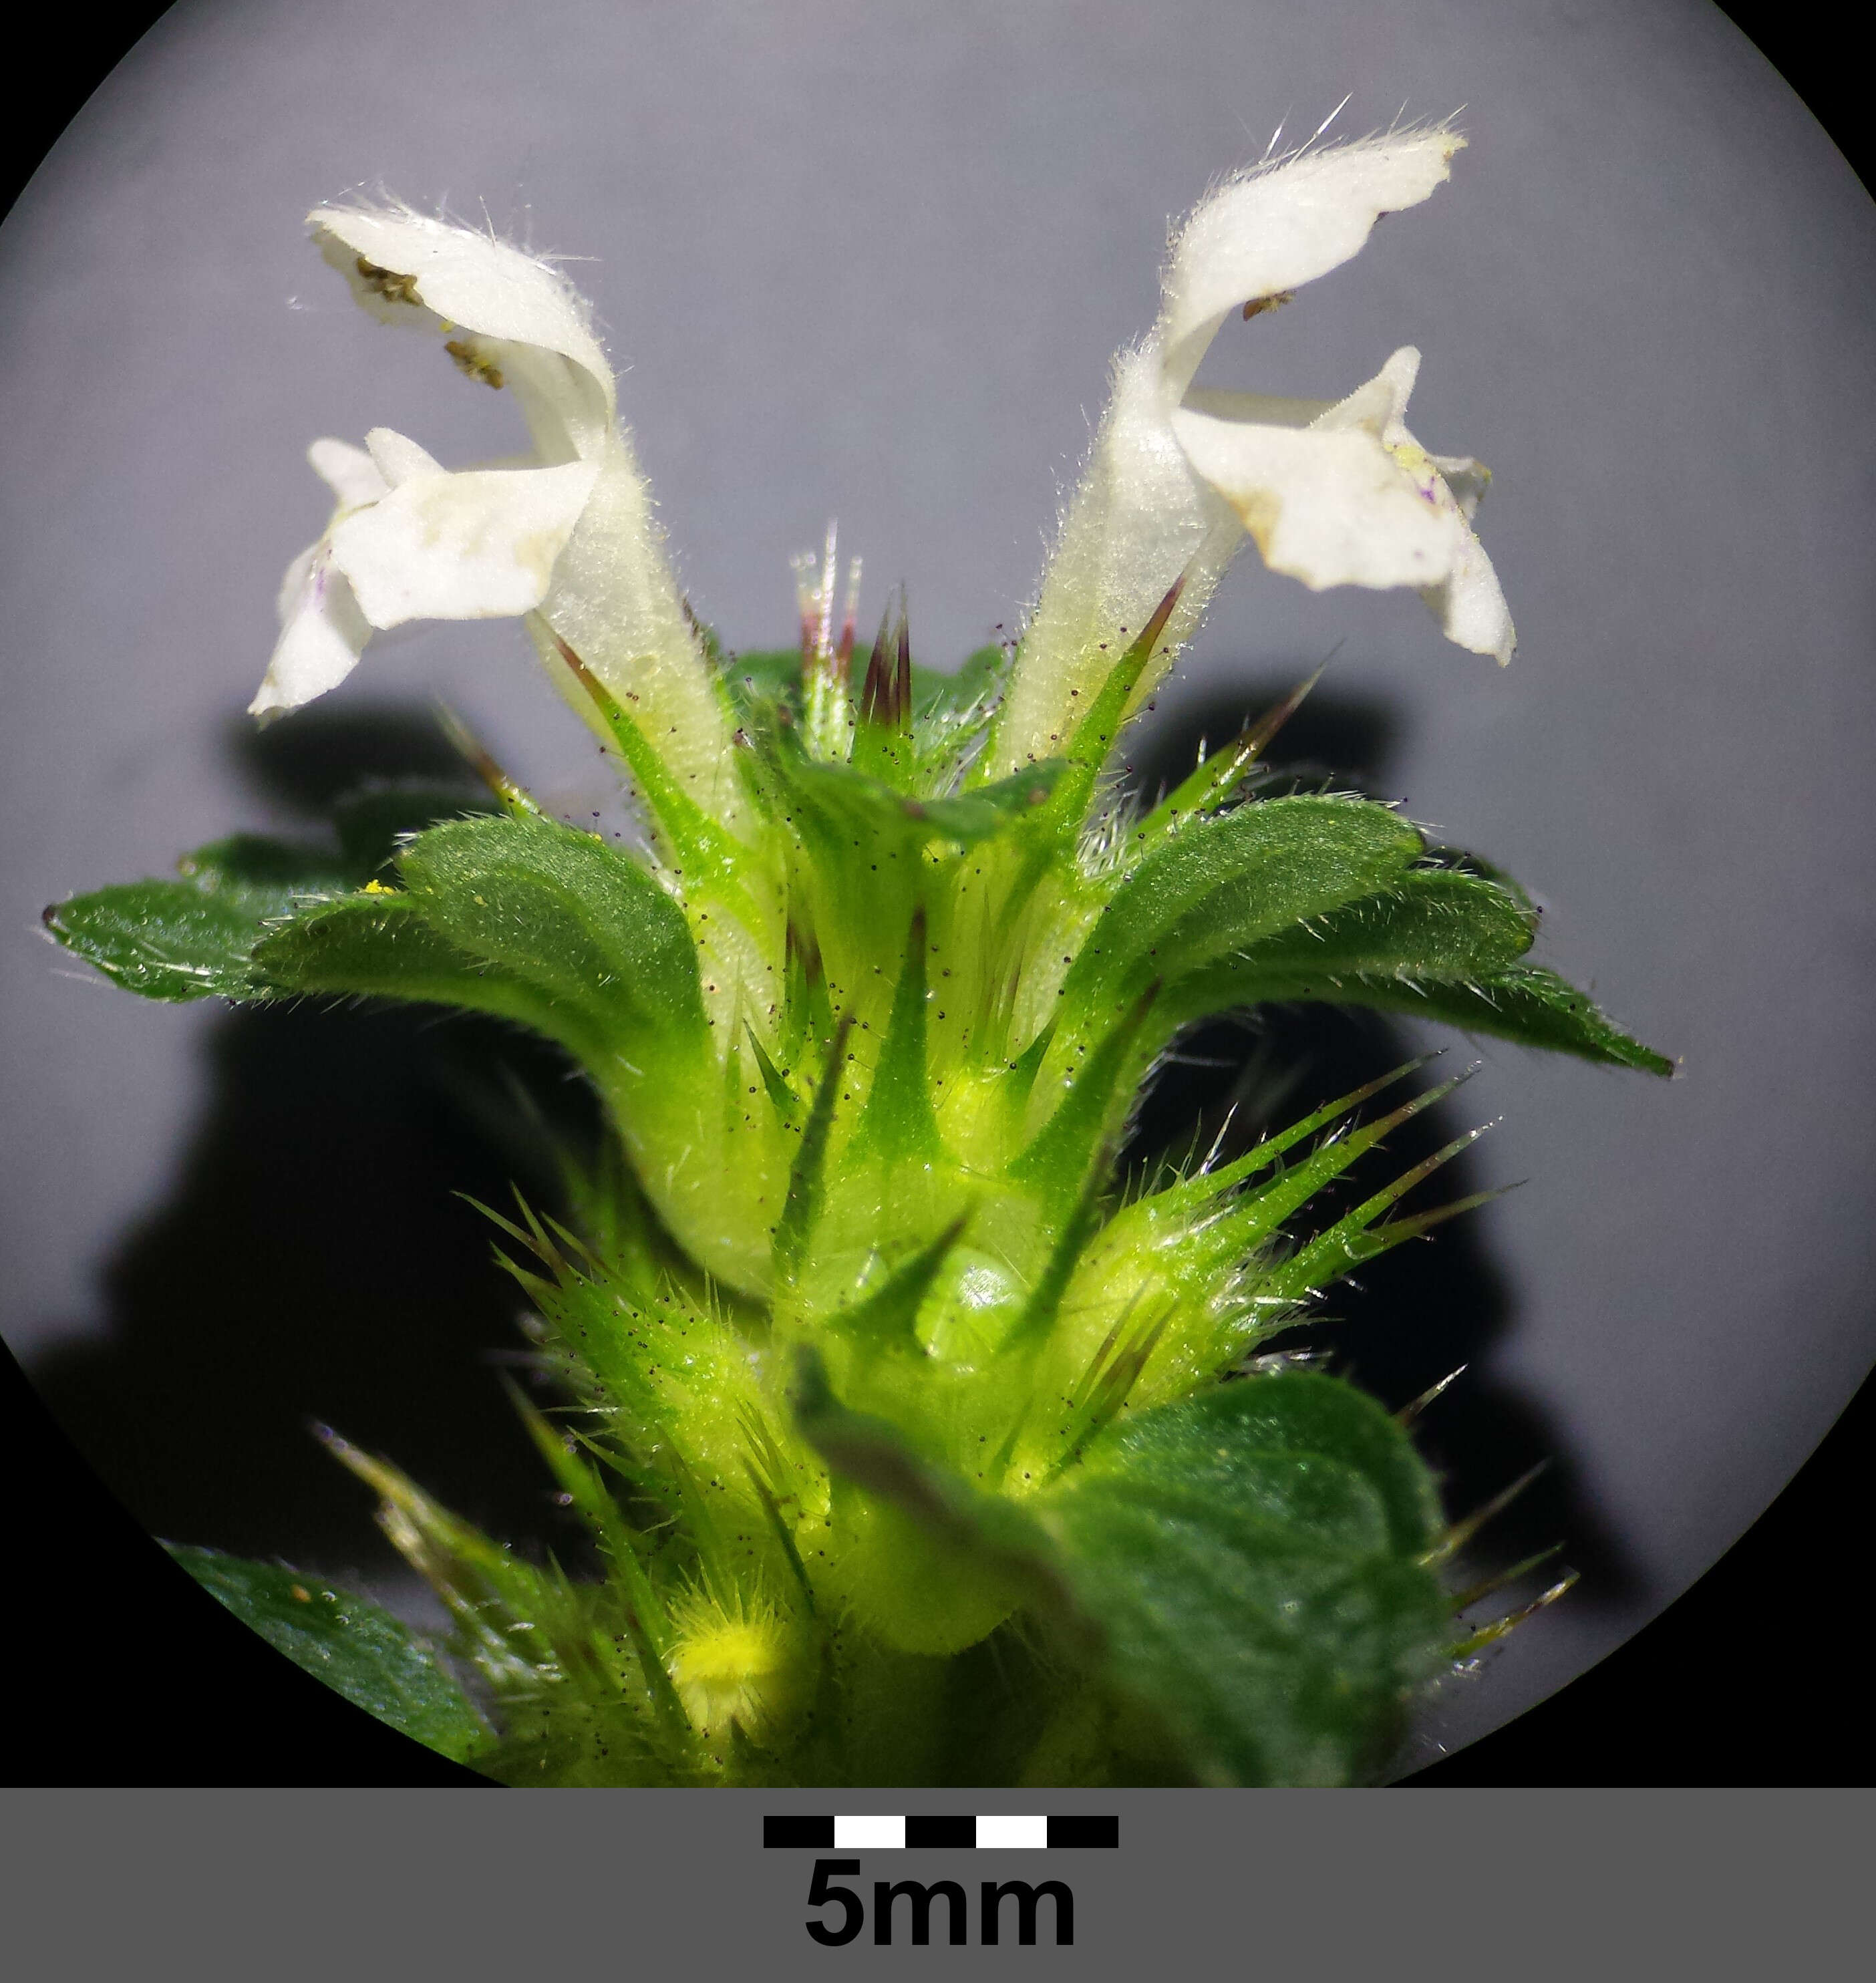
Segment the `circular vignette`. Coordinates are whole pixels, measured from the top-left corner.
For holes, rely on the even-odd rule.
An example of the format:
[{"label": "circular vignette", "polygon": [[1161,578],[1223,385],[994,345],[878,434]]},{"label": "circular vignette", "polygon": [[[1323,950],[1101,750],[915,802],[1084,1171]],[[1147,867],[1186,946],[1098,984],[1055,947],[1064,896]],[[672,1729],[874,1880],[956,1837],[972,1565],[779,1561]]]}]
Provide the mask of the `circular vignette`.
[{"label": "circular vignette", "polygon": [[[1687,1081],[1643,1098],[1593,1075],[1490,1054],[1490,1111],[1508,1118],[1492,1179],[1533,1175],[1475,1242],[1503,1296],[1478,1379],[1530,1406],[1576,1485],[1575,1520],[1613,1539],[1604,1574],[1428,1717],[1420,1755],[1472,1741],[1595,1663],[1688,1585],[1778,1493],[1866,1371],[1869,1132],[1841,1069],[1868,1064],[1866,905],[1844,898],[1871,720],[1868,478],[1835,426],[1876,366],[1865,308],[1873,236],[1867,196],[1792,93],[1711,7],[1415,5],[1067,7],[922,21],[911,6],[738,10],[741,37],[716,32],[713,10],[547,6],[523,36],[494,3],[326,9],[319,37],[287,7],[203,3],[168,14],[78,115],[5,225],[8,597],[18,677],[5,781],[15,924],[66,888],[142,871],[252,814],[252,767],[225,740],[267,646],[273,576],[315,520],[298,459],[306,440],[427,396],[441,440],[477,443],[443,380],[395,380],[318,285],[296,229],[312,199],[376,179],[590,254],[643,447],[690,580],[734,638],[760,641],[786,622],[785,554],[833,508],[868,518],[869,564],[908,577],[938,652],[960,651],[1020,606],[1110,349],[1144,321],[1159,230],[1287,112],[1326,111],[1351,85],[1369,119],[1468,105],[1460,226],[1403,235],[1268,360],[1305,380],[1398,333],[1429,352],[1423,394],[1500,470],[1489,520],[1526,640],[1509,677],[1482,682],[1365,600],[1299,599],[1240,573],[1168,715],[1229,701],[1346,637],[1333,686],[1379,714],[1377,776],[1543,890],[1564,961],[1626,1019],[1686,1057]],[[80,992],[22,938],[5,960],[9,1139],[7,1338],[36,1376],[64,1346],[122,1339],[97,1269],[162,1198],[201,1105],[200,1027]],[[448,685],[533,771],[577,781],[577,742],[513,694],[513,648],[421,637],[389,660],[386,694]],[[894,142],[868,161],[804,112],[891,87]]]}]

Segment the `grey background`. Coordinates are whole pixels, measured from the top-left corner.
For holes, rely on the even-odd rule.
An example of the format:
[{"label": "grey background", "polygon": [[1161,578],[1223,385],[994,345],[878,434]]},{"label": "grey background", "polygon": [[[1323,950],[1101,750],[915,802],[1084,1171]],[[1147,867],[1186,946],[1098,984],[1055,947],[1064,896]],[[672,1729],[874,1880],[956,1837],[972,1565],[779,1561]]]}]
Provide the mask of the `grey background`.
[{"label": "grey background", "polygon": [[[1379,1973],[1415,1983],[1450,1976],[1456,1926],[1470,1942],[1509,1948],[1530,1983],[1574,1983],[1581,1975],[1854,1974],[1868,1939],[1861,1890],[1871,1794],[1447,1791],[1411,1801],[1375,1792],[1053,1794],[1050,1807],[1119,1810],[1119,1851],[867,1851],[848,1854],[869,1926],[845,1951],[818,1948],[807,1935],[808,1885],[819,1854],[760,1848],[764,1811],[828,1807],[821,1794],[714,1791],[560,1792],[548,1821],[532,1800],[422,1791],[384,1794],[301,1791],[0,1794],[0,1821],[18,1816],[8,1944],[35,1980],[90,1979],[156,1951],[187,1948],[192,1977],[249,1979],[259,1945],[277,1983],[324,1983],[338,1947],[352,1976],[396,1983],[413,1973],[502,1980],[539,1965],[545,1932],[560,1959],[590,1969],[693,1974],[737,1961],[781,1979],[853,1972],[929,1974],[948,1961],[981,1972],[1109,1980],[1155,1973],[1270,1973],[1314,1983]],[[891,1955],[877,1951],[871,1929],[875,1881],[956,1879],[971,1903],[968,1957],[946,1947],[942,1902],[930,1952],[912,1952],[901,1898]],[[1044,1904],[1037,1947],[1017,1946],[1009,1901],[998,1949],[977,1951],[978,1882],[1066,1882],[1074,1897],[1075,1946],[1057,1950]],[[917,1810],[1035,1809],[1034,1797],[919,1793]],[[904,1794],[857,1794],[846,1807],[903,1811]],[[203,1892],[214,1893],[217,1935],[201,1932]],[[1465,1880],[1454,1892],[1455,1835],[1463,1834]],[[95,1904],[102,1874],[113,1904]]]},{"label": "grey background", "polygon": [[[1386,789],[1530,882],[1547,906],[1545,955],[1687,1070],[1667,1085],[1486,1048],[1469,1112],[1505,1119],[1472,1179],[1534,1182],[1480,1216],[1468,1240],[1503,1310],[1478,1378],[1542,1415],[1611,1564],[1428,1716],[1421,1754],[1483,1734],[1613,1647],[1717,1558],[1811,1451],[1876,1354],[1868,1300],[1871,924],[1861,797],[1872,737],[1871,204],[1831,142],[1747,43],[1703,0],[1067,0],[641,4],[198,0],[164,18],[69,130],[0,236],[0,584],[6,604],[4,828],[5,1336],[30,1367],[111,1343],[103,1263],[160,1209],[201,1121],[219,1015],[144,1006],[75,978],[32,934],[45,900],[143,871],[269,811],[229,737],[269,650],[278,573],[324,518],[306,443],[389,423],[453,460],[513,446],[513,409],[356,313],[299,234],[316,200],[376,186],[580,256],[690,594],[733,645],[785,640],[793,608],[787,560],[836,513],[881,591],[904,577],[925,656],[945,662],[1020,614],[1118,345],[1149,323],[1166,222],[1286,119],[1299,138],[1352,91],[1344,130],[1466,108],[1454,182],[1293,307],[1222,338],[1207,376],[1282,393],[1345,391],[1406,341],[1426,353],[1413,424],[1430,447],[1480,454],[1497,473],[1481,526],[1519,621],[1522,651],[1508,673],[1446,647],[1412,600],[1307,592],[1242,562],[1163,714],[1288,683],[1340,642],[1326,689],[1386,717]],[[568,810],[604,802],[589,746],[500,624],[381,641],[341,695],[358,707],[446,691],[518,772]],[[395,1251],[397,1202],[326,1239],[365,1287]]]}]

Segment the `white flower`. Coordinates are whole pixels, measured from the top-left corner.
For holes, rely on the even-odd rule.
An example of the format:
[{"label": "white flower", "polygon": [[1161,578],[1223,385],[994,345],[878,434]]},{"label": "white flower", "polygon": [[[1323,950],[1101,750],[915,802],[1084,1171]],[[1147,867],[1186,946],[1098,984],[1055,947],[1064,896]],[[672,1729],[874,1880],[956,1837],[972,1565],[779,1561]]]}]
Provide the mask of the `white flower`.
[{"label": "white flower", "polygon": [[325,533],[290,567],[280,596],[282,634],[252,711],[259,715],[298,707],[336,685],[354,666],[370,634],[416,620],[526,616],[543,663],[584,714],[593,714],[553,646],[557,633],[645,731],[672,771],[707,805],[717,796],[728,741],[701,647],[670,571],[646,488],[617,416],[615,381],[582,300],[555,269],[503,242],[407,210],[326,206],[308,216],[316,243],[372,315],[431,334],[470,379],[512,392],[527,423],[533,451],[523,465],[446,470],[415,442],[386,428],[372,430],[364,452],[332,439],[315,443],[309,457],[339,500]]},{"label": "white flower", "polygon": [[1022,646],[989,769],[1002,772],[1058,749],[1129,633],[1137,633],[1182,572],[1187,579],[1157,659],[1135,691],[1135,707],[1151,692],[1247,533],[1269,566],[1317,589],[1341,584],[1418,589],[1457,644],[1508,661],[1515,637],[1493,571],[1470,526],[1487,473],[1471,459],[1430,455],[1406,429],[1403,413],[1420,360],[1410,346],[1396,351],[1377,376],[1339,401],[1299,400],[1195,388],[1192,381],[1216,334],[1234,310],[1253,317],[1357,254],[1381,215],[1422,202],[1446,179],[1462,138],[1436,128],[1301,154],[1252,170],[1202,202],[1176,236],[1164,275],[1159,321],[1145,339],[1115,359],[1112,394],[1077,491],[1069,503]]},{"label": "white flower", "polygon": [[313,443],[307,456],[313,468],[333,490],[337,503],[326,534],[289,564],[276,603],[282,631],[261,687],[249,707],[249,713],[263,718],[299,706],[336,686],[354,667],[373,630],[360,610],[348,578],[333,563],[329,537],[339,523],[360,507],[377,502],[389,487],[368,453],[329,437]]}]

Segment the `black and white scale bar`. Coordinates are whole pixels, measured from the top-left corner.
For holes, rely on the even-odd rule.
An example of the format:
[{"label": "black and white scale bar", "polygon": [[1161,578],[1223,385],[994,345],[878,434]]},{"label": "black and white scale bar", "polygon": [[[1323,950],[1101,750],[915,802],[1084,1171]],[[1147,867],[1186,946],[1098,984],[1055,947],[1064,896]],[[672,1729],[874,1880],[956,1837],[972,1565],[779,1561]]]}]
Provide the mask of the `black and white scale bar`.
[{"label": "black and white scale bar", "polygon": [[1020,1849],[1116,1848],[1119,1844],[1119,1816],[1091,1814],[937,1814],[764,1815],[764,1847],[851,1851],[913,1848]]}]

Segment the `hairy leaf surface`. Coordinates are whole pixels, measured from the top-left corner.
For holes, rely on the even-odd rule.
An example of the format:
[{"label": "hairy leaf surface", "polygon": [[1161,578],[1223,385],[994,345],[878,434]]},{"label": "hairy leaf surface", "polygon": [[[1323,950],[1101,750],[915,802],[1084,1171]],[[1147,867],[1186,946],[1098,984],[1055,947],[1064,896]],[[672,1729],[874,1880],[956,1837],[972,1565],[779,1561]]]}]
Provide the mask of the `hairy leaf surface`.
[{"label": "hairy leaf surface", "polygon": [[1371,1778],[1385,1766],[1413,1691],[1436,1670],[1447,1633],[1447,1607],[1433,1574],[1419,1561],[1433,1542],[1439,1515],[1430,1480],[1403,1433],[1373,1402],[1335,1378],[1290,1371],[1236,1382],[1140,1415],[1102,1440],[1047,1502],[1045,1520],[1062,1540],[1069,1584],[1078,1603],[1105,1633],[1115,1683],[1144,1699],[1174,1728],[1202,1778],[1223,1784],[1330,1784]]},{"label": "hairy leaf surface", "polygon": [[1216,959],[1381,891],[1404,874],[1422,851],[1420,835],[1385,808],[1356,800],[1299,796],[1246,807],[1193,824],[1137,864],[1118,888],[1069,973],[1065,995],[1075,1012],[1103,999],[1123,1003],[1150,981],[1179,978]]},{"label": "hairy leaf surface", "polygon": [[381,1607],[309,1575],[201,1548],[170,1546],[169,1553],[199,1583],[276,1650],[374,1717],[453,1761],[462,1761],[489,1739],[489,1731],[459,1685],[417,1636]]},{"label": "hairy leaf surface", "polygon": [[351,877],[332,852],[243,834],[207,846],[182,858],[178,879],[152,879],[110,887],[53,905],[45,912],[45,925],[58,940],[125,988],[160,1001],[180,1002],[216,995],[240,999],[266,995],[250,968],[252,949],[271,924],[293,914],[309,900],[327,899],[351,886]]},{"label": "hairy leaf surface", "polygon": [[545,997],[628,1027],[700,1035],[704,1025],[696,954],[682,911],[639,861],[589,834],[546,819],[492,818],[445,824],[422,835],[400,856],[399,871],[428,924],[469,955],[497,966]]},{"label": "hairy leaf surface", "polygon": [[1674,1074],[1675,1062],[1644,1045],[1609,1021],[1590,998],[1548,968],[1516,965],[1476,982],[1441,983],[1407,978],[1350,978],[1337,988],[1336,1001],[1437,1021],[1470,1032],[1501,1038],[1525,1046],[1569,1054],[1585,1060],[1667,1076]]}]

